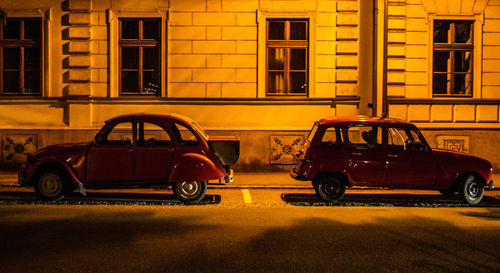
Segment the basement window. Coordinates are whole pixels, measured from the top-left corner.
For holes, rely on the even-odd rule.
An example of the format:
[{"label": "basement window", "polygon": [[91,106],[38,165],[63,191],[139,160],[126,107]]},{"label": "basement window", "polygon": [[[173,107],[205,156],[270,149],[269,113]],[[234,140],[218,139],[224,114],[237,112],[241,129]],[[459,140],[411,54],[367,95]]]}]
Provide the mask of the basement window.
[{"label": "basement window", "polygon": [[161,18],[120,18],[119,49],[120,70],[119,75],[120,75],[119,84],[120,95],[150,95],[161,96],[160,67],[161,23]]},{"label": "basement window", "polygon": [[41,95],[42,79],[42,18],[8,18],[5,25],[0,26],[0,95]]},{"label": "basement window", "polygon": [[308,54],[309,46],[308,37],[309,21],[306,19],[277,19],[267,19],[266,59],[266,94],[270,96],[291,96],[298,95],[303,96],[308,94]]},{"label": "basement window", "polygon": [[472,67],[473,63],[473,21],[459,20],[434,20],[433,45],[433,96],[472,96],[473,76],[473,71]]}]

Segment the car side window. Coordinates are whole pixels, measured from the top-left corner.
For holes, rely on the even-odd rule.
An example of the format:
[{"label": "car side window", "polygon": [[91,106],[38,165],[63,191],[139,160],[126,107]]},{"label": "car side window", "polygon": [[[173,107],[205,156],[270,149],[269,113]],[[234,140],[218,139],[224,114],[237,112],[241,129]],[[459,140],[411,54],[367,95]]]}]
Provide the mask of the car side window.
[{"label": "car side window", "polygon": [[370,149],[377,148],[381,147],[382,143],[382,129],[378,126],[355,125],[348,128],[348,137],[349,141],[354,148],[365,149]]},{"label": "car side window", "polygon": [[178,123],[173,123],[172,128],[173,131],[180,145],[197,145],[198,143],[196,136],[192,133],[193,132],[183,125]]},{"label": "car side window", "polygon": [[410,151],[426,151],[426,146],[421,140],[418,135],[416,131],[411,129],[395,128],[389,128],[388,133],[388,146],[390,149]]},{"label": "car side window", "polygon": [[122,122],[124,123],[119,123],[115,125],[112,129],[108,131],[107,135],[102,139],[100,140],[98,144],[107,145],[128,146],[132,144],[133,138],[133,124],[130,122]]},{"label": "car side window", "polygon": [[147,122],[138,122],[138,131],[137,146],[171,146],[171,139],[168,133],[160,126],[153,123]]},{"label": "car side window", "polygon": [[324,144],[331,146],[336,147],[342,146],[344,142],[341,129],[336,127],[331,127],[326,129],[323,135],[321,143]]}]

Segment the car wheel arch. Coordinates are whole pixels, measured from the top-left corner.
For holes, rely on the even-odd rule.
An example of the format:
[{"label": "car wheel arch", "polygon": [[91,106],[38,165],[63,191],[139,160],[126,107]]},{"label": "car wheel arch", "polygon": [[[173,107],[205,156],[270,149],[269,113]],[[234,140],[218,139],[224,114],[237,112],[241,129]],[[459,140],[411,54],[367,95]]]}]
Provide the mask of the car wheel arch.
[{"label": "car wheel arch", "polygon": [[[200,181],[204,181],[214,179],[218,179],[225,176],[223,173],[218,173],[218,169],[214,162],[207,157],[196,153],[187,153],[180,156],[176,161],[172,167],[172,171],[170,172],[168,182],[179,182],[189,180]],[[198,170],[199,173],[195,174],[191,171],[194,169]]]},{"label": "car wheel arch", "polygon": [[76,187],[76,181],[73,176],[67,168],[60,163],[55,161],[46,161],[39,164],[35,169],[29,181],[29,185],[34,186],[39,178],[44,174],[50,172],[54,172],[63,175],[62,180],[64,188],[62,189],[66,192],[72,192]]},{"label": "car wheel arch", "polygon": [[482,175],[477,172],[473,171],[468,171],[460,174],[454,179],[452,184],[450,188],[458,189],[459,186],[462,181],[471,175],[472,175],[477,179],[480,181],[483,186],[486,186],[487,183],[485,179]]},{"label": "car wheel arch", "polygon": [[342,179],[340,180],[346,185],[344,186],[351,187],[352,185],[349,177],[347,174],[339,172],[319,172],[321,173],[317,173],[312,180],[313,186],[318,181],[326,177],[334,177]]}]

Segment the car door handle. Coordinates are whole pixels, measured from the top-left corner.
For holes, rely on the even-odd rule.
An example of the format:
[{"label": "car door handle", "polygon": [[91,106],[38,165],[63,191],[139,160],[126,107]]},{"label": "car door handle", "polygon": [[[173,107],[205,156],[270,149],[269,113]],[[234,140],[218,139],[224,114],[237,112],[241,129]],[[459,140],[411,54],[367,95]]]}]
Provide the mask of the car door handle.
[{"label": "car door handle", "polygon": [[354,155],[359,156],[363,154],[359,152],[358,152],[353,152],[352,155]]},{"label": "car door handle", "polygon": [[132,152],[133,152],[133,149],[130,149],[127,151]]},{"label": "car door handle", "polygon": [[395,158],[399,157],[398,156],[397,154],[388,154],[388,157]]}]

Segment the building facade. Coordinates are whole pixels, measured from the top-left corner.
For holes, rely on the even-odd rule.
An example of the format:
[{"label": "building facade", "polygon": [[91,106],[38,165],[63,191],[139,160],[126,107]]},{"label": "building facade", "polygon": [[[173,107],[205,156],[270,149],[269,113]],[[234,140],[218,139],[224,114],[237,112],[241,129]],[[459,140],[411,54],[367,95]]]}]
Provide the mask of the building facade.
[{"label": "building facade", "polygon": [[370,1],[328,0],[141,0],[28,0],[23,2],[0,0],[2,26],[0,34],[0,131],[2,137],[2,166],[22,163],[26,153],[51,144],[91,140],[104,121],[117,115],[131,113],[179,113],[193,118],[211,134],[240,136],[241,142],[241,157],[235,169],[252,171],[288,169],[314,121],[326,116],[359,115],[380,115],[384,113],[416,123],[433,146],[440,146],[462,150],[487,158],[500,168],[500,156],[495,153],[500,137],[499,109],[500,101],[500,0],[374,0]]}]

